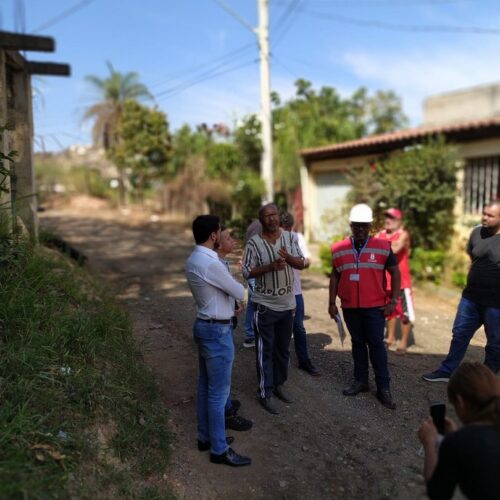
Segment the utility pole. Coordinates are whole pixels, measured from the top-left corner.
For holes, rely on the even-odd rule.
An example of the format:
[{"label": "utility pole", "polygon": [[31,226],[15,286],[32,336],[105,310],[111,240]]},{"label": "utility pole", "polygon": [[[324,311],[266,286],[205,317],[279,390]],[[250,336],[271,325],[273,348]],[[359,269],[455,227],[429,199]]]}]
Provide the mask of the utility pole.
[{"label": "utility pole", "polygon": [[263,150],[261,160],[261,176],[265,183],[265,193],[263,197],[263,203],[274,202],[273,148],[272,147],[272,124],[271,101],[270,71],[269,62],[269,25],[268,0],[258,0],[259,23],[256,32],[258,37],[260,61],[260,71],[261,109],[261,133]]},{"label": "utility pole", "polygon": [[265,185],[265,193],[263,196],[263,203],[274,202],[274,183],[273,166],[272,133],[271,94],[270,77],[269,54],[269,15],[268,0],[257,0],[258,6],[258,16],[259,22],[257,28],[253,28],[250,24],[222,0],[215,0],[225,11],[251,32],[257,35],[259,48],[260,64],[261,116],[260,115],[261,127],[261,133],[263,150],[261,160],[261,177],[264,181]]}]

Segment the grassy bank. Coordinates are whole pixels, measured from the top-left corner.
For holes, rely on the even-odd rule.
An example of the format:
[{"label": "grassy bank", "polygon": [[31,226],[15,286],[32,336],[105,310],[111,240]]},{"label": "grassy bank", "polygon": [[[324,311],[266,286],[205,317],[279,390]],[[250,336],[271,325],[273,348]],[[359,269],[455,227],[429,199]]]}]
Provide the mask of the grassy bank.
[{"label": "grassy bank", "polygon": [[27,244],[12,244],[7,238],[0,241],[0,498],[67,498],[71,497],[86,498],[161,498],[170,496],[150,486],[149,478],[164,470],[168,460],[171,438],[167,430],[167,414],[159,398],[153,377],[145,367],[133,341],[129,319],[108,293],[99,287],[84,270],[76,267],[65,258],[43,247],[33,248]]}]

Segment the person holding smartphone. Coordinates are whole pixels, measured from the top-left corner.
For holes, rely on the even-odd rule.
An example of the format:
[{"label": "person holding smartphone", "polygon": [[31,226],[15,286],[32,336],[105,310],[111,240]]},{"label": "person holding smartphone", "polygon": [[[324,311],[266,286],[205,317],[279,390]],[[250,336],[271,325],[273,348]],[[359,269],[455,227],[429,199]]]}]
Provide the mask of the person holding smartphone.
[{"label": "person holding smartphone", "polygon": [[448,397],[463,425],[460,429],[455,422],[445,416],[444,437],[438,449],[439,436],[431,416],[423,422],[418,431],[418,436],[423,445],[425,454],[424,463],[424,473],[429,499],[452,499],[457,484],[467,499],[499,500],[500,494],[500,381],[488,367],[478,362],[463,362],[452,376],[448,385]]}]

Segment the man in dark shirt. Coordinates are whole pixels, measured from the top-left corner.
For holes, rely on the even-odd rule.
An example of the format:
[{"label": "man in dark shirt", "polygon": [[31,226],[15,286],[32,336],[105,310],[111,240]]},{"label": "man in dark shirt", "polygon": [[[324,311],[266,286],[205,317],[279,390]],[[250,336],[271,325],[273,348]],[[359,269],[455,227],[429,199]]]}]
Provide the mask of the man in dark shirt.
[{"label": "man in dark shirt", "polygon": [[472,261],[466,284],[457,312],[453,327],[453,334],[448,356],[441,364],[436,371],[423,375],[423,379],[430,382],[448,382],[451,373],[455,370],[462,360],[472,337],[480,327],[484,326],[487,339],[484,362],[494,373],[498,373],[500,369],[500,201],[494,201],[484,207],[481,225],[473,229],[467,247],[467,251]]}]

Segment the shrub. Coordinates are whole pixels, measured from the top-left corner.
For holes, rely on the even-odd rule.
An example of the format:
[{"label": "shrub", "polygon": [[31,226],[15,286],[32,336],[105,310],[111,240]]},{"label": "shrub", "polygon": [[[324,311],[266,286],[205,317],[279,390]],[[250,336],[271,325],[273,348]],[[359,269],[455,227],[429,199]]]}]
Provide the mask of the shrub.
[{"label": "shrub", "polygon": [[417,281],[431,281],[437,284],[442,283],[444,267],[446,256],[445,252],[438,250],[425,250],[421,248],[415,248],[412,253],[410,261],[410,265],[412,277]]},{"label": "shrub", "polygon": [[452,281],[453,285],[462,289],[466,287],[465,286],[467,281],[467,274],[459,271],[453,271],[452,274]]},{"label": "shrub", "polygon": [[453,211],[456,195],[456,174],[458,167],[458,160],[454,148],[446,144],[443,138],[431,139],[424,144],[416,144],[401,153],[352,172],[350,178],[353,188],[349,196],[351,202],[367,202],[374,208],[376,220],[380,222],[387,207],[392,206],[400,208],[404,213],[405,225],[411,235],[413,248],[418,247],[429,250],[444,250],[448,248],[452,237],[454,220]]},{"label": "shrub", "polygon": [[332,261],[331,244],[324,243],[320,245],[319,252],[319,256],[321,263],[321,270],[326,276],[330,276],[332,272]]}]

